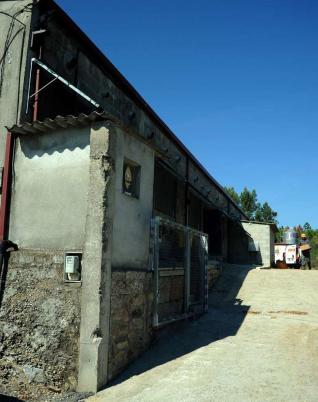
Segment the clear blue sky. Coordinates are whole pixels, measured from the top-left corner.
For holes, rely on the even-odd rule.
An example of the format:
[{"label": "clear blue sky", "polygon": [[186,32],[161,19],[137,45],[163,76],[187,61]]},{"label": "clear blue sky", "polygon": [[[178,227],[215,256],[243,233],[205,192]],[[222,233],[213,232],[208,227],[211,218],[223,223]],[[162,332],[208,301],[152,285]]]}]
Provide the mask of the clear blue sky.
[{"label": "clear blue sky", "polygon": [[94,0],[90,2],[76,2],[69,0],[57,1],[108,57],[192,152],[221,184],[235,187],[239,191],[245,186],[256,189],[261,202],[267,201],[279,213],[279,223],[290,226],[309,221],[314,227],[318,227],[318,162],[318,0],[162,0]]}]

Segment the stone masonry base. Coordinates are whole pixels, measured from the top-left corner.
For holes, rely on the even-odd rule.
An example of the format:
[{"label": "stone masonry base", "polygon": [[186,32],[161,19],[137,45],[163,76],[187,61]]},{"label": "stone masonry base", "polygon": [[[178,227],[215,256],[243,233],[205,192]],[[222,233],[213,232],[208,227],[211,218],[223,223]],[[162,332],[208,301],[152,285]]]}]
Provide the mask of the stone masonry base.
[{"label": "stone masonry base", "polygon": [[78,284],[64,284],[63,279],[63,253],[26,250],[11,253],[7,271],[2,272],[3,283],[1,288],[3,297],[0,310],[0,393],[7,393],[29,401],[36,401],[44,399],[44,395],[76,389],[77,373],[80,308],[79,289]]},{"label": "stone masonry base", "polygon": [[113,271],[112,276],[111,309],[110,351],[109,358],[108,379],[110,380],[120,373],[127,365],[138,357],[149,346],[152,336],[152,314],[153,292],[153,272],[126,270],[124,271]]}]

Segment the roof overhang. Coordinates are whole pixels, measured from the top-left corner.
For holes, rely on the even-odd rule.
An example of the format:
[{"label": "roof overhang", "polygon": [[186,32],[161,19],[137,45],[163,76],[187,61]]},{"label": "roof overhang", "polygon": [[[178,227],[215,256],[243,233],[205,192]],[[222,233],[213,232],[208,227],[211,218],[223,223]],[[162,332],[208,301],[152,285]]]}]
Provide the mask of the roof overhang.
[{"label": "roof overhang", "polygon": [[82,113],[77,116],[69,115],[64,117],[62,116],[57,116],[53,119],[48,118],[41,121],[35,121],[31,123],[23,123],[19,125],[15,125],[11,128],[8,128],[8,131],[14,134],[23,135],[38,134],[42,134],[49,131],[65,129],[72,128],[80,128],[89,126],[96,122],[101,121],[106,121],[106,120],[115,122],[115,119],[111,115],[106,112],[97,112],[95,111],[88,115]]}]

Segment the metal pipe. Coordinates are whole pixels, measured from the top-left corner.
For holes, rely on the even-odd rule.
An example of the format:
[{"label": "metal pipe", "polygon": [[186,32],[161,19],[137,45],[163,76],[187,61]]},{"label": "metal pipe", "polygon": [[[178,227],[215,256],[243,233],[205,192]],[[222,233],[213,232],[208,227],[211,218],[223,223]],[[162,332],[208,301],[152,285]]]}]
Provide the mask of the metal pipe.
[{"label": "metal pipe", "polygon": [[14,250],[15,251],[19,250],[17,244],[9,240],[0,240],[0,258],[2,255],[2,257],[7,253]]},{"label": "metal pipe", "polygon": [[35,90],[35,97],[33,107],[33,121],[36,121],[38,116],[39,97],[38,92],[39,94],[40,82],[40,71],[39,67],[36,71],[36,75]]},{"label": "metal pipe", "polygon": [[30,87],[32,68],[33,63],[37,64],[39,66],[50,74],[56,78],[70,89],[75,92],[87,101],[97,108],[101,106],[91,98],[68,81],[58,74],[53,70],[39,60],[35,58],[31,58],[31,64],[29,80],[27,104],[26,110],[26,114],[28,113],[30,96]]},{"label": "metal pipe", "polygon": [[6,240],[0,240],[0,306],[1,308],[3,298],[6,279],[7,273],[7,264],[8,260],[9,252],[13,250],[18,250],[18,246],[14,243],[12,241]]},{"label": "metal pipe", "polygon": [[32,98],[37,96],[40,93],[54,82],[58,79],[56,78],[54,78],[46,84],[37,91],[30,96],[30,99],[32,99]]},{"label": "metal pipe", "polygon": [[[39,101],[39,95],[38,95],[40,87],[40,68],[37,68],[36,73],[35,92],[35,97],[33,107],[33,121],[36,121],[38,117]],[[42,56],[42,46],[40,46],[38,56],[40,60]],[[28,98],[31,99],[31,98],[32,97]]]},{"label": "metal pipe", "polygon": [[12,173],[11,169],[12,165],[13,147],[14,143],[14,138],[12,133],[8,132],[7,134],[6,145],[5,157],[3,173],[3,182],[1,199],[0,214],[0,240],[6,240],[8,233],[8,223],[10,202],[11,188],[11,183]]}]

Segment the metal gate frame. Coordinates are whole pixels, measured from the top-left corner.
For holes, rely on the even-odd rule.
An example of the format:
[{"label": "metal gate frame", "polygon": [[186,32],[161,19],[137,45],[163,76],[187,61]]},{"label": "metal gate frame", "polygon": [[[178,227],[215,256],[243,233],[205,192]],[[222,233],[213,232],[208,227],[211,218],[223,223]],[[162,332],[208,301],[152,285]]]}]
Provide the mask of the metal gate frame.
[{"label": "metal gate frame", "polygon": [[[154,273],[154,292],[153,315],[153,326],[156,327],[172,322],[186,318],[196,313],[200,313],[207,312],[208,308],[208,288],[207,273],[208,251],[208,235],[202,232],[158,216],[151,219],[150,242],[150,268]],[[184,294],[184,309],[183,314],[171,320],[159,322],[158,312],[159,296],[160,298],[159,287],[159,280],[160,270],[159,266],[160,250],[160,225],[164,225],[184,231],[186,240],[185,245],[185,249]],[[191,270],[191,236],[198,236],[200,239],[202,247],[200,248],[203,265],[201,272],[201,281],[200,300],[192,304],[190,300]]]}]

